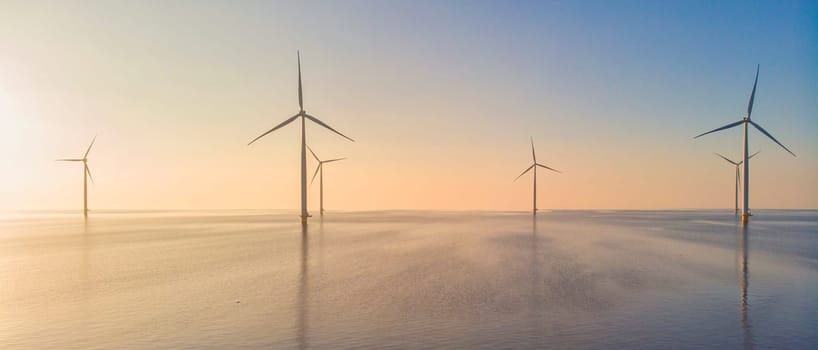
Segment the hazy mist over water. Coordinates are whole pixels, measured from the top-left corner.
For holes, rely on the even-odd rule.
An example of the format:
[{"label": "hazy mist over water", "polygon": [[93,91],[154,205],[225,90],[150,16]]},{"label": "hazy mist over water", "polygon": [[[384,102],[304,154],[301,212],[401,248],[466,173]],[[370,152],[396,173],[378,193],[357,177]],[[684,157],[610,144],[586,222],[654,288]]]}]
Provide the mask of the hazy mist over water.
[{"label": "hazy mist over water", "polygon": [[264,349],[426,348],[430,349],[573,348],[808,348],[818,345],[818,211],[756,210],[748,229],[742,229],[737,218],[726,211],[543,211],[534,220],[530,213],[406,211],[327,213],[323,219],[314,216],[304,232],[294,211],[189,211],[93,212],[86,223],[76,212],[0,213],[0,349],[121,349],[125,348]]}]

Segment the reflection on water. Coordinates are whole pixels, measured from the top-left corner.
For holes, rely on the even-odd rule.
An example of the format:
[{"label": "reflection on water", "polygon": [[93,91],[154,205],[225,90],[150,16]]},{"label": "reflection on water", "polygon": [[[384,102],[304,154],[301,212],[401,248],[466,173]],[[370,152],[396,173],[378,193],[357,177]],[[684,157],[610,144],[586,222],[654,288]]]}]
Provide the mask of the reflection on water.
[{"label": "reflection on water", "polygon": [[748,232],[749,230],[748,225],[741,225],[740,231],[741,235],[740,240],[740,257],[741,261],[740,265],[741,275],[740,281],[741,291],[741,324],[744,343],[744,347],[747,349],[753,349],[752,335],[748,317],[748,297],[747,293],[749,284],[749,265],[748,267],[749,252],[748,248],[749,242]]},{"label": "reflection on water", "polygon": [[309,284],[309,240],[308,227],[306,223],[302,223],[301,236],[301,258],[299,280],[299,287],[297,296],[298,320],[298,345],[300,349],[305,349],[309,348],[307,335],[309,323],[308,316],[309,318]]},{"label": "reflection on water", "polygon": [[93,262],[91,258],[93,249],[93,233],[90,228],[89,220],[86,216],[83,220],[83,224],[81,238],[82,242],[81,251],[82,258],[80,268],[80,288],[82,295],[81,317],[79,317],[79,321],[82,322],[82,327],[84,332],[88,333],[91,328],[91,321],[93,318],[91,302],[91,288],[93,272]]},{"label": "reflection on water", "polygon": [[[68,217],[43,215],[0,221],[0,349],[79,348],[128,349],[185,348],[335,349],[340,348],[528,349],[555,348],[805,348],[817,343],[818,247],[818,212],[774,212],[757,215],[747,230],[721,212],[549,212],[534,217],[521,213],[382,212],[337,214],[307,228],[292,222],[292,212],[230,212],[226,214],[174,212],[105,215],[100,212],[87,222]],[[753,292],[749,293],[749,255],[753,253]],[[740,299],[734,297],[738,278]]]},{"label": "reflection on water", "polygon": [[538,243],[539,237],[537,229],[537,217],[535,214],[532,218],[532,223],[530,263],[530,270],[531,274],[530,281],[531,288],[528,308],[531,316],[531,327],[532,333],[536,339],[542,339],[543,316],[538,308],[539,303],[543,300],[544,296],[540,287],[539,283],[542,279],[539,255]]}]

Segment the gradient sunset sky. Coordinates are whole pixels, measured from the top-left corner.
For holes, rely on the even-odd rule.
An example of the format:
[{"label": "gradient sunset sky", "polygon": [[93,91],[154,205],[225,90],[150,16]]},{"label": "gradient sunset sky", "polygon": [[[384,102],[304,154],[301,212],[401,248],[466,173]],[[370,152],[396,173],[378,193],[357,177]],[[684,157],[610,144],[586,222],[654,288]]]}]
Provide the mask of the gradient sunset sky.
[{"label": "gradient sunset sky", "polygon": [[[296,209],[299,205],[299,127],[296,122],[247,147],[249,141],[297,112],[296,50],[301,50],[305,110],[357,141],[351,143],[314,124],[308,124],[307,141],[321,157],[349,157],[324,169],[326,209],[451,209],[528,210],[531,206],[531,176],[511,181],[530,164],[529,136],[534,138],[539,161],[565,173],[539,172],[539,208],[586,209],[732,208],[733,168],[711,152],[738,159],[741,152],[741,127],[693,140],[693,136],[744,117],[757,63],[761,70],[752,118],[798,155],[795,159],[754,129],[750,137],[751,151],[763,150],[751,163],[751,208],[818,208],[818,1],[635,1],[336,1],[332,2],[168,1],[1,1],[0,16],[0,210],[82,209],[82,170],[79,164],[53,162],[57,158],[80,157],[95,134],[99,135],[89,162],[96,183],[89,188],[90,209]],[[317,211],[317,182],[310,190],[310,208]],[[316,165],[310,158],[310,177]]]}]

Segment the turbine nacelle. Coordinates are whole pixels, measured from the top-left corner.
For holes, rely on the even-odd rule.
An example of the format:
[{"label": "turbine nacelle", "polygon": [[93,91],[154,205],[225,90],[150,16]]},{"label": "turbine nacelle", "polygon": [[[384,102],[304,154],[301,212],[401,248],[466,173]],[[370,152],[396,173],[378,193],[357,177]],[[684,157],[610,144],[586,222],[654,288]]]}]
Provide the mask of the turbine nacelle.
[{"label": "turbine nacelle", "polygon": [[326,160],[322,160],[319,158],[317,156],[312,149],[308,146],[307,147],[307,148],[314,158],[318,163],[316,170],[310,182],[310,186],[313,183],[316,177],[323,168],[324,163],[329,163],[344,160],[346,159],[346,157]]},{"label": "turbine nacelle", "polygon": [[781,147],[793,156],[796,157],[796,155],[758,124],[751,120],[751,117],[758,80],[758,66],[754,84],[748,104],[747,116],[740,120],[698,135],[694,137],[694,139],[712,133],[723,130],[732,128],[739,125],[744,125],[748,124],[753,126],[759,131]]},{"label": "turbine nacelle", "polygon": [[[714,152],[715,155],[723,159],[729,163],[736,166],[740,166],[744,161],[743,160],[738,162],[736,162],[718,153]],[[760,150],[747,157],[750,159],[754,157],[756,155],[762,151]]]},{"label": "turbine nacelle", "polygon": [[536,156],[533,143],[533,136],[531,139],[532,153],[532,157],[533,161],[532,165],[521,173],[514,181],[515,181],[525,174],[529,171],[533,169],[536,171],[535,167],[539,167],[547,169],[558,173],[563,173],[560,171],[552,168],[537,162],[536,160]]}]

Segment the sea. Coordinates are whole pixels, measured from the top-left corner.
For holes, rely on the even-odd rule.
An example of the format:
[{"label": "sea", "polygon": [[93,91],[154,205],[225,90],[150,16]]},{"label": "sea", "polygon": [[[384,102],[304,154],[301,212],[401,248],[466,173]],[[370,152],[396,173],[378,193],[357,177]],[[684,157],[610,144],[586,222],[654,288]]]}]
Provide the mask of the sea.
[{"label": "sea", "polygon": [[294,211],[248,210],[242,211],[93,211],[86,220],[76,212],[0,212],[0,349],[717,349],[818,349],[818,210],[757,210],[746,226],[729,210],[639,211],[540,211],[535,217],[529,212],[403,211],[331,212],[313,216],[304,227]]}]

